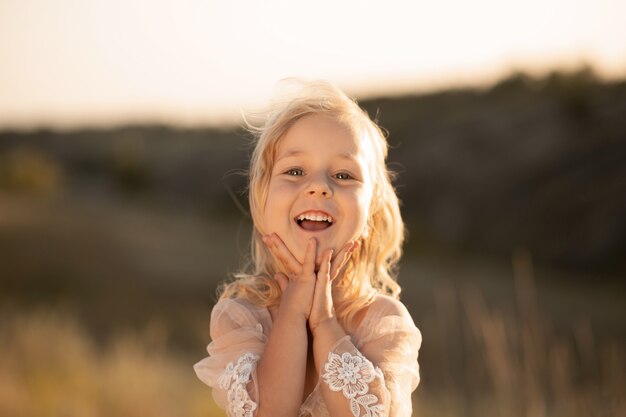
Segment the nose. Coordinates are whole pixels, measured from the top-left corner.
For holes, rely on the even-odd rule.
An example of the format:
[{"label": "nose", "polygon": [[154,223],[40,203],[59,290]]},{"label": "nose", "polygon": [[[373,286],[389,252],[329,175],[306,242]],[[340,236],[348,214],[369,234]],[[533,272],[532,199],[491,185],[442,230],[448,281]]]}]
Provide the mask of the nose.
[{"label": "nose", "polygon": [[328,179],[325,176],[319,175],[312,178],[306,188],[306,194],[312,196],[316,195],[322,197],[328,198],[332,196],[333,192],[332,188],[329,183]]}]

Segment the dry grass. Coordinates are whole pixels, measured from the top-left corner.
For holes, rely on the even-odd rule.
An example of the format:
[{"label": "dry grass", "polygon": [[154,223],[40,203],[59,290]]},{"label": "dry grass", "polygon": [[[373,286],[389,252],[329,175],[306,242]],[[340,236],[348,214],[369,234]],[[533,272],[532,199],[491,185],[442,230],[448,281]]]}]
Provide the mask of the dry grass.
[{"label": "dry grass", "polygon": [[590,321],[579,317],[566,329],[557,328],[548,315],[543,313],[537,302],[534,284],[532,261],[527,253],[520,251],[513,256],[516,300],[515,305],[504,311],[489,307],[480,291],[469,284],[460,291],[451,286],[439,286],[435,292],[437,313],[433,319],[430,333],[423,331],[425,338],[432,337],[430,352],[437,352],[431,358],[422,356],[422,367],[428,367],[431,359],[437,362],[434,367],[444,375],[435,375],[444,383],[436,387],[429,386],[429,381],[423,379],[416,398],[415,416],[501,416],[505,417],[586,416],[626,416],[626,349],[620,336],[601,340],[596,337]]},{"label": "dry grass", "polygon": [[194,377],[191,363],[168,353],[165,347],[162,329],[157,325],[148,326],[141,334],[128,333],[117,337],[104,349],[98,348],[73,318],[62,314],[41,311],[20,316],[3,317],[0,327],[0,339],[3,345],[0,361],[0,415],[19,417],[57,417],[73,417],[123,416],[127,417],[216,416],[224,415],[212,402],[210,391]]}]

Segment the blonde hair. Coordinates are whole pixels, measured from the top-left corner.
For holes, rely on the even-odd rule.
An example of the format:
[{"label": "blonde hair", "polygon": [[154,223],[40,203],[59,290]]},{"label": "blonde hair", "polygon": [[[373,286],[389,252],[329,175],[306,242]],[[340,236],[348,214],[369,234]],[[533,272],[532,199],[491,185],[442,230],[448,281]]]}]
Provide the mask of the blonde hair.
[{"label": "blonde hair", "polygon": [[398,298],[401,290],[395,279],[398,262],[401,256],[405,230],[399,208],[399,202],[391,182],[393,174],[386,167],[388,144],[382,131],[356,103],[336,87],[325,81],[308,82],[288,80],[289,85],[297,85],[296,91],[273,103],[266,115],[265,121],[260,127],[248,126],[257,141],[250,161],[248,195],[251,215],[254,223],[251,244],[251,257],[248,267],[235,275],[235,280],[222,286],[220,299],[242,297],[253,303],[268,307],[280,302],[281,290],[274,278],[276,271],[270,254],[261,239],[263,233],[258,229],[262,219],[275,157],[281,139],[296,122],[307,115],[318,114],[329,116],[349,128],[354,135],[372,150],[373,160],[370,167],[373,186],[373,195],[366,227],[360,238],[360,246],[350,259],[338,284],[346,297],[342,303],[334,305],[341,324],[347,324],[361,308],[369,304],[378,292]]}]

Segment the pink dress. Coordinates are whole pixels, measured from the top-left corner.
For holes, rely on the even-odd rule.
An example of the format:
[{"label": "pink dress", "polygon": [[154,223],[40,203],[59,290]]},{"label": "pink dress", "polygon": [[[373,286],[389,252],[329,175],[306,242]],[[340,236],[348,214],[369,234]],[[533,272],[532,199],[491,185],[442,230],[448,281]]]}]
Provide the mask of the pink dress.
[{"label": "pink dress", "polygon": [[[355,417],[368,416],[410,417],[412,413],[411,393],[415,390],[419,382],[418,351],[421,345],[421,335],[403,304],[389,297],[379,296],[370,306],[358,327],[337,342],[331,352],[316,386],[300,407],[300,416],[322,417],[329,416],[319,385],[326,383],[332,391],[343,391]],[[226,410],[230,417],[253,417],[257,408],[258,390],[256,375],[256,363],[263,353],[267,338],[272,329],[272,318],[267,308],[256,306],[240,299],[225,299],[218,302],[212,311],[210,329],[212,341],[207,348],[209,356],[197,363],[194,368],[198,377],[213,389],[213,395],[217,404]],[[379,395],[373,395],[369,390],[375,384]],[[382,297],[387,298],[391,302],[376,302]],[[346,371],[350,373],[347,379]]]}]

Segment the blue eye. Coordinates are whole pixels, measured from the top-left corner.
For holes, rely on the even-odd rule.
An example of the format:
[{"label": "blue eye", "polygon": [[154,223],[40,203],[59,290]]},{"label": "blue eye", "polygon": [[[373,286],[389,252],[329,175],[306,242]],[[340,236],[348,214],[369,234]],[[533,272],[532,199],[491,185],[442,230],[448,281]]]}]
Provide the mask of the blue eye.
[{"label": "blue eye", "polygon": [[292,176],[301,176],[304,174],[302,169],[297,168],[293,168],[286,171],[285,170],[285,174]]},{"label": "blue eye", "polygon": [[344,180],[352,179],[353,177],[349,174],[345,172],[339,172],[341,173],[337,173],[335,176],[337,179]]}]

